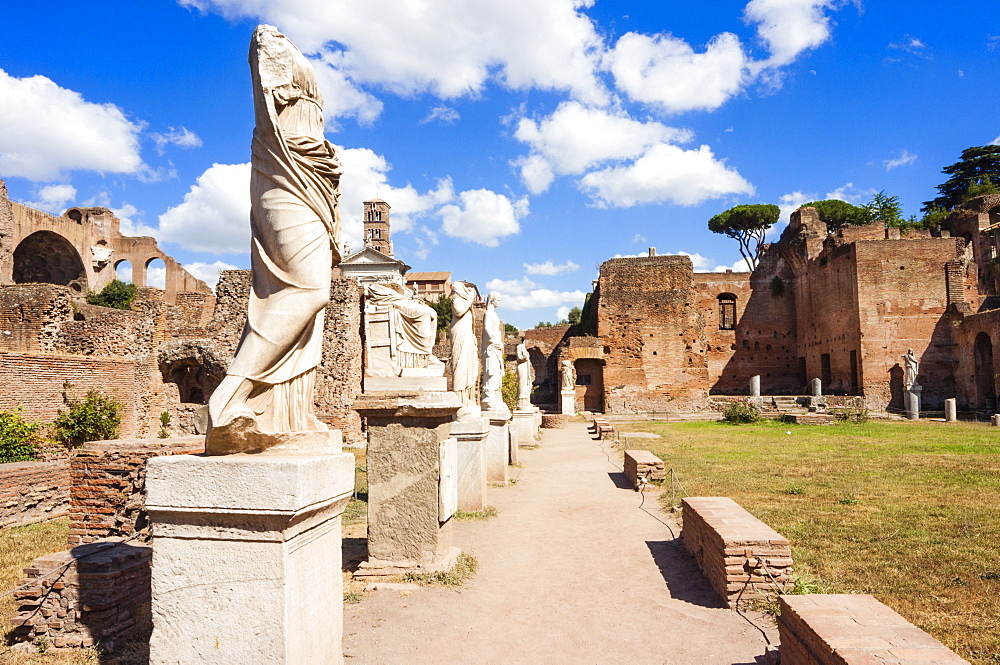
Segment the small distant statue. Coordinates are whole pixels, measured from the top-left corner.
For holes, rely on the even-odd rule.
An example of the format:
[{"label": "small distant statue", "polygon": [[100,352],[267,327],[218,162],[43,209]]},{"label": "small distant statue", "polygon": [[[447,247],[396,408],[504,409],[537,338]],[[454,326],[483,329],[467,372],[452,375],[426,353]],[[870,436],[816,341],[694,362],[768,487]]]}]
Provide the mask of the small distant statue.
[{"label": "small distant statue", "polygon": [[334,148],[325,138],[322,99],[312,65],[276,27],[261,24],[253,34],[249,53],[256,124],[252,139],[250,203],[252,289],[249,298],[247,324],[226,376],[209,399],[210,428],[206,443],[208,454],[221,454],[253,449],[262,440],[257,434],[320,431],[329,429],[313,414],[315,371],[322,358],[325,309],[329,303],[332,266],[340,262],[339,184],[342,170]]},{"label": "small distant statue", "polygon": [[[388,326],[389,345],[379,354],[370,349],[366,370],[367,376],[443,375],[445,365],[433,355],[433,347],[436,341],[437,325],[437,311],[422,301],[408,297],[383,284],[368,284],[365,290],[365,306],[366,324],[373,325],[369,320],[381,314],[382,326]],[[370,328],[367,335],[373,335]],[[388,321],[383,320],[388,313]]]},{"label": "small distant statue", "polygon": [[575,390],[576,377],[574,367],[572,361],[568,360],[563,360],[561,363],[561,391],[571,391]]},{"label": "small distant statue", "polygon": [[533,381],[532,370],[533,369],[530,361],[530,355],[528,351],[523,338],[517,346],[516,351],[517,364],[518,396],[517,406],[518,410],[527,410],[531,408],[531,404],[530,400]]},{"label": "small distant statue", "polygon": [[452,285],[452,318],[450,326],[451,349],[451,367],[453,375],[452,390],[457,393],[465,406],[472,407],[477,405],[475,390],[479,376],[479,352],[473,327],[472,307],[478,298],[478,292],[474,284],[466,282],[457,282]]},{"label": "small distant statue", "polygon": [[501,300],[501,295],[495,291],[488,294],[486,301],[486,309],[483,322],[483,330],[481,344],[482,363],[483,367],[482,375],[481,400],[484,408],[491,411],[503,411],[507,408],[502,398],[501,388],[504,371],[504,334],[502,322],[495,311]]},{"label": "small distant statue", "polygon": [[904,363],[904,386],[907,390],[911,390],[916,383],[919,365],[916,357],[912,349],[908,349],[907,353],[902,356]]}]

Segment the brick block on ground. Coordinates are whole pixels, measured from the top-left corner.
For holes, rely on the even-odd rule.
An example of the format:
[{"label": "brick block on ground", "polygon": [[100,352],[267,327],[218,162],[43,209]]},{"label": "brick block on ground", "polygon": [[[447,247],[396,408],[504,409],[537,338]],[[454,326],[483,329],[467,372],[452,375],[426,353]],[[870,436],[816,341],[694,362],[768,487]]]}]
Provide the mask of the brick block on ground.
[{"label": "brick block on ground", "polygon": [[780,641],[780,659],[782,665],[967,665],[970,664],[925,632],[910,623],[890,608],[867,594],[816,594],[785,596],[780,597],[780,615],[778,622]]},{"label": "brick block on ground", "polygon": [[569,416],[560,414],[543,414],[542,417],[541,428],[551,429],[560,428],[566,428]]},{"label": "brick block on ground", "polygon": [[705,576],[729,607],[734,607],[737,601],[770,597],[793,588],[793,564],[789,542],[772,528],[755,517],[728,497],[690,497],[683,499],[683,525],[681,537],[686,549],[694,556]]},{"label": "brick block on ground", "polygon": [[39,643],[43,641],[54,647],[75,647],[99,645],[110,652],[120,641],[140,638],[151,629],[151,571],[152,549],[148,546],[114,540],[96,542],[37,558],[24,570],[26,577],[18,583],[27,586],[14,594],[20,611],[11,621],[13,641]]},{"label": "brick block on ground", "polygon": [[624,454],[624,473],[633,487],[639,488],[639,478],[645,477],[649,481],[663,481],[666,477],[664,463],[661,459],[649,451],[643,450],[626,450]]}]

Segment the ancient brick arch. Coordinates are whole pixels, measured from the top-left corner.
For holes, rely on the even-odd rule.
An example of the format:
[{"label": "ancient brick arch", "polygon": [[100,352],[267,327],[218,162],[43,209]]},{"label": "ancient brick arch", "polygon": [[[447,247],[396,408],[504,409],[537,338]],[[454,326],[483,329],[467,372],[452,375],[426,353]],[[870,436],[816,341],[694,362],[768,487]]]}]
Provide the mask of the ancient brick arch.
[{"label": "ancient brick arch", "polygon": [[86,293],[88,286],[88,280],[83,262],[78,251],[64,236],[51,231],[36,231],[23,239],[16,247],[13,254],[13,281],[18,284],[45,283],[68,286],[81,293]]}]

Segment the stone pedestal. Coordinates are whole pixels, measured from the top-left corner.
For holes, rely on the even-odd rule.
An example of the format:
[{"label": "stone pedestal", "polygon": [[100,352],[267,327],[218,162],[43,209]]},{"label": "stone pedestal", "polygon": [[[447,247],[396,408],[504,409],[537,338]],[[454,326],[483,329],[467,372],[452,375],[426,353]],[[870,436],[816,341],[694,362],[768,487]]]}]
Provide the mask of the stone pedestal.
[{"label": "stone pedestal", "polygon": [[507,484],[508,479],[508,467],[510,442],[509,427],[511,413],[508,409],[483,411],[483,415],[489,425],[485,449],[486,463],[487,482]]},{"label": "stone pedestal", "polygon": [[487,475],[486,444],[489,433],[489,426],[487,418],[480,418],[472,421],[451,423],[451,434],[457,441],[458,469],[458,487],[457,494],[458,510],[474,512],[483,510],[487,504]]},{"label": "stone pedestal", "polygon": [[919,384],[914,384],[905,392],[905,401],[907,418],[911,420],[918,420],[921,408],[921,398],[922,388]]},{"label": "stone pedestal", "polygon": [[561,400],[561,408],[560,413],[566,415],[575,415],[576,412],[575,405],[576,392],[572,390],[564,390],[560,392]]},{"label": "stone pedestal", "polygon": [[819,378],[815,378],[811,380],[810,385],[811,397],[818,397],[822,396],[822,383]]},{"label": "stone pedestal", "polygon": [[146,506],[153,528],[152,609],[154,620],[149,662],[153,665],[271,663],[293,665],[308,663],[327,665],[342,664],[342,628],[341,515],[354,487],[354,458],[352,454],[298,455],[264,453],[206,457],[189,455],[151,458],[147,463]]},{"label": "stone pedestal", "polygon": [[760,383],[760,375],[755,375],[750,378],[750,402],[760,409],[762,405]]},{"label": "stone pedestal", "polygon": [[991,426],[996,427],[1000,427],[1000,414],[995,414],[991,416]]},{"label": "stone pedestal", "polygon": [[949,398],[944,401],[945,422],[957,422],[957,402],[956,398]]},{"label": "stone pedestal", "polygon": [[541,418],[536,418],[536,412],[533,410],[515,410],[512,415],[512,429],[518,445],[534,445],[538,427],[536,423]]},{"label": "stone pedestal", "polygon": [[508,426],[507,430],[508,448],[508,463],[513,466],[519,465],[519,443],[517,435],[514,430],[513,426]]},{"label": "stone pedestal", "polygon": [[451,543],[451,518],[457,505],[457,442],[451,435],[452,421],[461,404],[457,396],[449,392],[423,392],[409,395],[364,394],[356,399],[353,406],[367,421],[368,535],[369,560],[361,564],[355,575],[361,577],[403,574],[407,572],[443,570],[452,568],[459,552]]}]

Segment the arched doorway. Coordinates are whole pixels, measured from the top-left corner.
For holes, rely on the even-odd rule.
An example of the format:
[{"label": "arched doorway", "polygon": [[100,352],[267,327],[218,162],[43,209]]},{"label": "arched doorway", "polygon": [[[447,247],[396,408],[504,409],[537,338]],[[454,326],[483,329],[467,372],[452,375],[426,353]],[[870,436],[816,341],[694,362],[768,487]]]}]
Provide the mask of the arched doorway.
[{"label": "arched doorway", "polygon": [[18,284],[39,283],[56,284],[70,287],[80,293],[86,293],[88,284],[84,265],[75,247],[61,235],[48,231],[38,231],[24,238],[14,250],[13,280]]},{"label": "arched doorway", "polygon": [[981,332],[976,337],[974,347],[975,374],[977,391],[977,407],[991,410],[995,409],[996,405],[995,370],[994,371],[992,342],[990,336],[986,332]]},{"label": "arched doorway", "polygon": [[148,261],[145,266],[146,276],[146,286],[165,290],[166,286],[166,273],[167,271],[165,262],[159,258],[153,258]]},{"label": "arched doorway", "polygon": [[131,263],[127,260],[120,260],[115,263],[114,270],[115,279],[125,283],[133,284],[133,268]]}]

